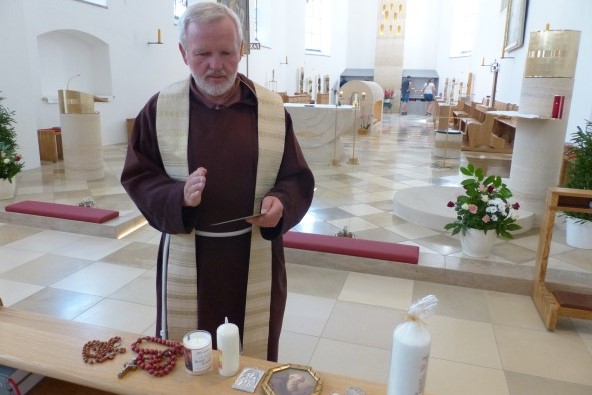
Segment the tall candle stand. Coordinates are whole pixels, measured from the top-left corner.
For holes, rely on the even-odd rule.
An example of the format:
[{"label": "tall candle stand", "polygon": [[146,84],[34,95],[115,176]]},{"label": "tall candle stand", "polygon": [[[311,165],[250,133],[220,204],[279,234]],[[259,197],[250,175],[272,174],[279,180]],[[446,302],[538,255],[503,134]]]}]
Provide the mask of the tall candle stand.
[{"label": "tall candle stand", "polygon": [[331,161],[331,165],[335,166],[339,166],[340,164],[340,160],[336,158],[337,140],[337,119],[338,121],[337,113],[338,109],[341,105],[341,101],[343,97],[343,91],[340,91],[339,94],[338,98],[336,101],[335,105],[334,130],[333,151],[333,156]]},{"label": "tall candle stand", "polygon": [[494,107],[495,103],[497,87],[498,75],[500,67],[500,65],[495,58],[491,64],[485,64],[484,62],[484,58],[482,58],[482,62],[481,66],[488,67],[490,67],[490,71],[493,75],[493,80],[492,89],[491,100],[489,104],[490,107]]},{"label": "tall candle stand", "polygon": [[352,156],[348,161],[347,163],[353,165],[359,165],[358,158],[355,157],[355,151],[357,128],[356,129],[357,121],[357,111],[360,106],[359,97],[357,92],[356,92],[351,96],[353,97],[352,104],[354,111],[353,133]]}]

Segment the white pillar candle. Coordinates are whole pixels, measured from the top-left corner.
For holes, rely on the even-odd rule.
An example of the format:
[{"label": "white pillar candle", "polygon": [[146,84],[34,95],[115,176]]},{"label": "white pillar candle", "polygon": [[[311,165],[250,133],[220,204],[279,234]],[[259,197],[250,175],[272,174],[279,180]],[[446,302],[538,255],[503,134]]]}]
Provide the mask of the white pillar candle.
[{"label": "white pillar candle", "polygon": [[236,325],[228,322],[228,318],[226,318],[225,323],[219,326],[216,333],[217,345],[219,353],[219,365],[218,370],[219,374],[226,377],[235,375],[239,369],[239,361],[240,347],[239,330]]},{"label": "white pillar candle", "polygon": [[422,325],[414,321],[410,321],[398,325],[393,334],[393,343],[390,369],[388,385],[388,395],[420,395],[424,393],[426,376],[431,344],[431,336],[428,330]]}]

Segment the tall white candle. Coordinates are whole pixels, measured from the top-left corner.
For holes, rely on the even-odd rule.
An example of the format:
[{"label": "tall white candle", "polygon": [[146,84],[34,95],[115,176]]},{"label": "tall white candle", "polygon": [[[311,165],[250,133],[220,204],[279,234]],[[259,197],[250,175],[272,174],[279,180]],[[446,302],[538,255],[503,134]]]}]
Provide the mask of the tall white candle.
[{"label": "tall white candle", "polygon": [[414,321],[401,323],[395,330],[393,336],[393,344],[388,386],[388,395],[420,395],[424,393],[426,376],[431,344],[431,336],[428,330],[423,326]]},{"label": "tall white candle", "polygon": [[239,365],[240,343],[238,327],[234,324],[228,322],[228,318],[226,318],[224,323],[217,328],[216,334],[217,346],[219,353],[219,365],[218,370],[219,374],[226,377],[235,375],[239,369]]}]

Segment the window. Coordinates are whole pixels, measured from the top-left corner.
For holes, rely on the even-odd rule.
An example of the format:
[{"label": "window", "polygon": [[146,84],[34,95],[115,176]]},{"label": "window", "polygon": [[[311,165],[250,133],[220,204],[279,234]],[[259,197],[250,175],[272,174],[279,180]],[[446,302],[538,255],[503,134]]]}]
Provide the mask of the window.
[{"label": "window", "polygon": [[255,0],[255,16],[254,20],[255,24],[255,32],[254,42],[260,42],[264,46],[271,47],[272,43],[271,24],[271,0]]},{"label": "window", "polygon": [[454,0],[454,16],[452,25],[451,36],[450,57],[470,56],[472,53],[476,31],[476,23],[478,7],[478,2],[473,0]]},{"label": "window", "polygon": [[174,14],[174,20],[177,21],[183,14],[187,8],[187,0],[173,0]]},{"label": "window", "polygon": [[329,16],[331,13],[331,0],[307,0],[305,7],[305,49],[307,53],[314,54],[330,55],[331,20]]}]

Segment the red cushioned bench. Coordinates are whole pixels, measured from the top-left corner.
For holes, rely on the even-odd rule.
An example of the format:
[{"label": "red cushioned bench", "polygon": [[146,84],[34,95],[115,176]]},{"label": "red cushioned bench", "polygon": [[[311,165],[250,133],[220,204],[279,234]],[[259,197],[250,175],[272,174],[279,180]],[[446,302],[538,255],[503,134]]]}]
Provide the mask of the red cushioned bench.
[{"label": "red cushioned bench", "polygon": [[283,243],[284,247],[298,249],[315,251],[377,259],[406,263],[417,264],[419,259],[419,247],[401,244],[344,237],[288,231],[283,237]]},{"label": "red cushioned bench", "polygon": [[112,210],[78,206],[55,203],[36,201],[22,201],[4,207],[6,212],[11,212],[57,218],[72,220],[95,223],[103,223],[119,216],[119,212]]}]

